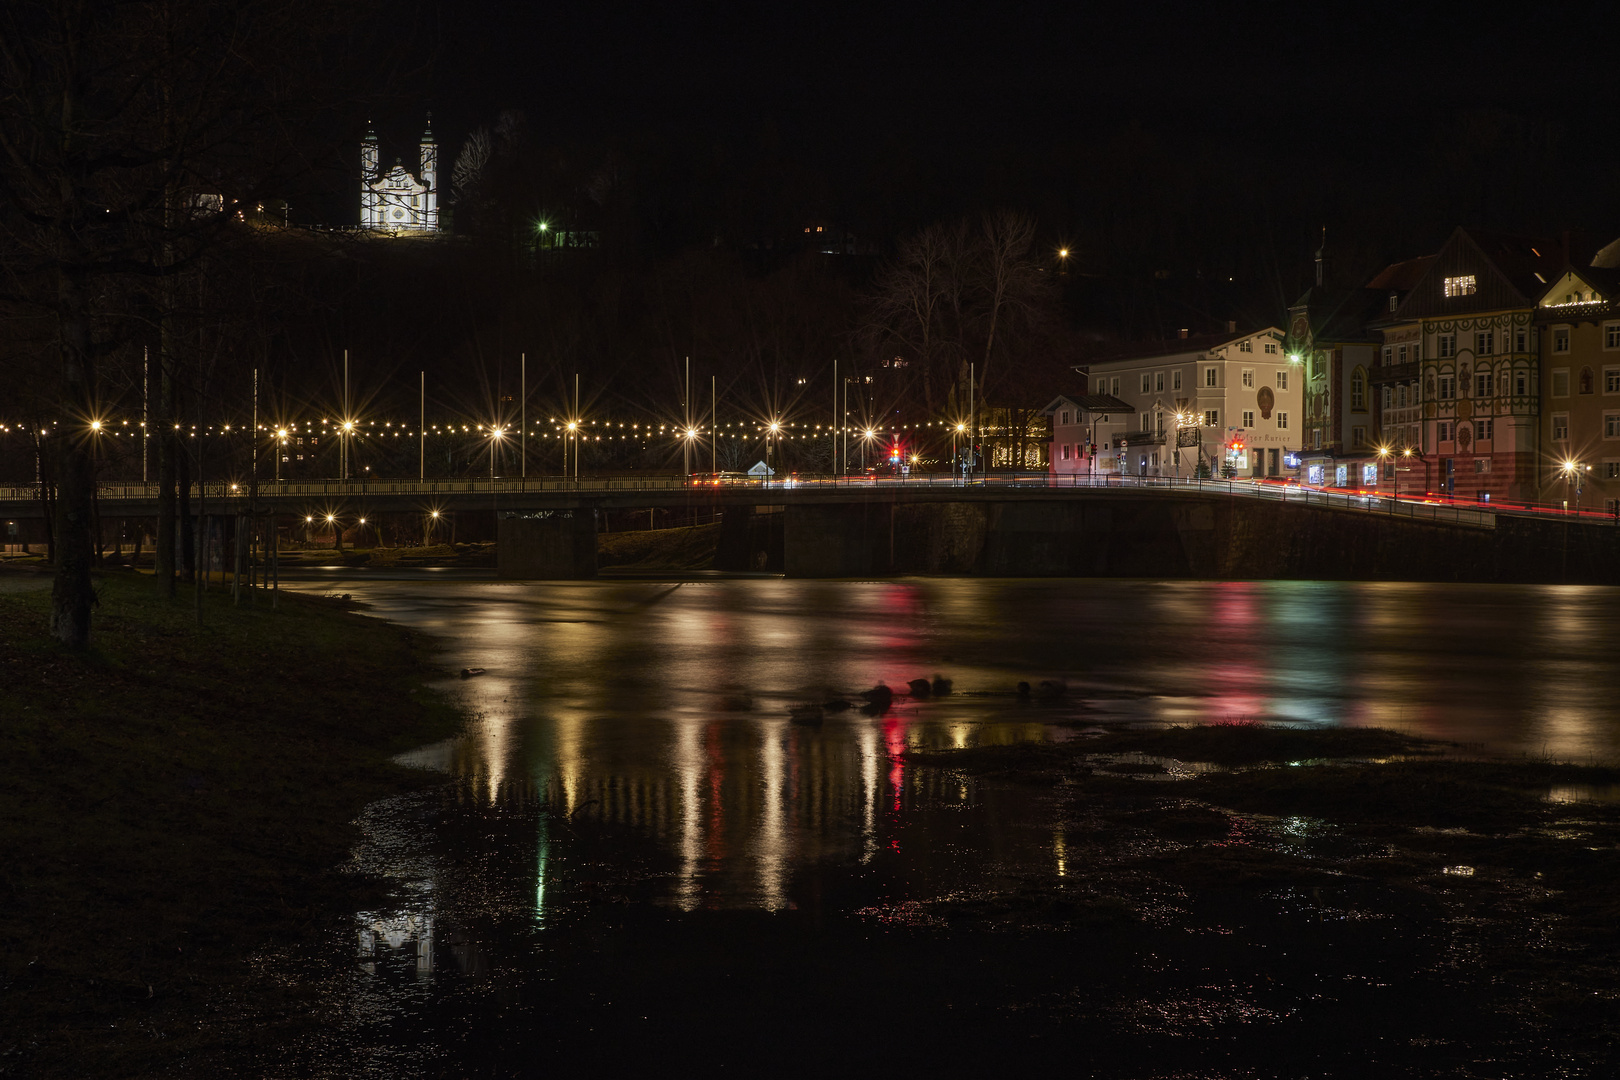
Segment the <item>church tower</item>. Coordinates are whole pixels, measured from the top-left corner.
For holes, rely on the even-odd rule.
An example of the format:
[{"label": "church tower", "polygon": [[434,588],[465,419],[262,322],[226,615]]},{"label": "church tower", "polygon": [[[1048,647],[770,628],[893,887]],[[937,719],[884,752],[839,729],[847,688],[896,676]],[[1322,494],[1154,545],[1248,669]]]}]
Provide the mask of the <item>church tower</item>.
[{"label": "church tower", "polygon": [[427,117],[427,126],[420,143],[420,179],[424,188],[421,227],[430,230],[437,230],[439,226],[439,217],[437,203],[437,148],[431,125],[431,112]]},{"label": "church tower", "polygon": [[376,187],[380,172],[379,163],[379,143],[374,129],[368,124],[368,130],[361,147],[361,227],[367,229],[378,228],[382,223],[379,201],[380,197]]}]

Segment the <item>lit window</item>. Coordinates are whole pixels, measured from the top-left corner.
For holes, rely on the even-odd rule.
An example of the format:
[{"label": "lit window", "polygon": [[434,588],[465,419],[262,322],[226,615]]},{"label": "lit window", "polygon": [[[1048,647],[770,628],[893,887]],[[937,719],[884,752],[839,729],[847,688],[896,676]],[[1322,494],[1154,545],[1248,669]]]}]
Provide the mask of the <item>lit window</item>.
[{"label": "lit window", "polygon": [[1213,428],[1219,426],[1219,410],[1209,410],[1204,413],[1204,425]]},{"label": "lit window", "polygon": [[1472,295],[1477,291],[1475,275],[1461,275],[1444,279],[1444,296],[1449,297],[1456,297]]}]

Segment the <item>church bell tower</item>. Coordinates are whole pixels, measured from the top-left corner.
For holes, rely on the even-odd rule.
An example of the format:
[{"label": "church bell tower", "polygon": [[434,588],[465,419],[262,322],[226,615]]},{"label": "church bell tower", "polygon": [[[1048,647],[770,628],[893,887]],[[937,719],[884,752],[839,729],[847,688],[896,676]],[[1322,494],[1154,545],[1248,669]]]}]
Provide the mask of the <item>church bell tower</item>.
[{"label": "church bell tower", "polygon": [[425,190],[423,197],[422,229],[437,230],[439,226],[439,217],[437,203],[437,147],[432,130],[431,112],[427,117],[427,123],[420,145],[420,180]]}]

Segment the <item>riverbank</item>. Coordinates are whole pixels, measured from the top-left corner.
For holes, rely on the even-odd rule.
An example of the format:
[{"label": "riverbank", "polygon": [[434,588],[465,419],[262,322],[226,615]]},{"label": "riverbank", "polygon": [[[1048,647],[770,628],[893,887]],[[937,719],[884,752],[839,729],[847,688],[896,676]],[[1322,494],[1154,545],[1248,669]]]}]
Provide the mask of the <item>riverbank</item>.
[{"label": "riverbank", "polygon": [[389,755],[449,735],[461,719],[423,686],[431,674],[420,639],[402,628],[355,617],[353,605],[284,593],[275,612],[261,593],[255,606],[231,607],[227,589],[205,593],[200,629],[188,594],[173,604],[153,599],[148,578],[112,573],[99,578],[93,649],[80,656],[60,650],[45,634],[48,589],[0,590],[0,849],[6,853],[0,872],[0,1076],[225,1075],[317,1020],[302,989],[277,982],[254,957],[328,932],[335,913],[354,910],[380,895],[381,884],[338,872],[357,833],[352,823],[366,803],[438,779],[390,764]]},{"label": "riverbank", "polygon": [[1609,1075],[1620,1054],[1620,905],[1612,884],[1620,874],[1620,770],[1529,760],[1481,761],[1452,756],[1457,748],[1377,730],[1298,731],[1238,724],[1162,731],[1090,731],[1068,742],[908,754],[912,765],[950,771],[982,786],[1038,790],[1039,818],[1026,824],[1055,838],[1050,866],[1003,876],[985,888],[869,909],[868,920],[913,935],[1045,937],[1066,951],[1113,957],[1114,969],[1084,972],[1076,988],[1005,1001],[1037,1029],[1048,1026],[1088,1049],[1080,1057],[1103,1075],[1131,1075],[1130,1063],[1153,1059],[1158,1077],[1229,1062],[1227,1075],[1365,1075],[1408,1076]]}]

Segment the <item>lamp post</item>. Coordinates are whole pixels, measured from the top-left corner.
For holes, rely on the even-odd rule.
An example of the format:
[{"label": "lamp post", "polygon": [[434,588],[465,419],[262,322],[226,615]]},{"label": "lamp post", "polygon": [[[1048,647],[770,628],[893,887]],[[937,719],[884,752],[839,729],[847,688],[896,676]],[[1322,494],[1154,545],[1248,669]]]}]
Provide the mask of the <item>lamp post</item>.
[{"label": "lamp post", "polygon": [[866,459],[868,446],[875,437],[876,433],[874,429],[867,428],[862,431],[861,461],[863,476],[866,471]]},{"label": "lamp post", "polygon": [[[1379,462],[1380,480],[1380,487],[1382,483],[1382,475],[1387,467],[1392,478],[1394,476],[1393,465],[1387,465],[1393,452],[1389,446],[1384,445],[1377,448],[1376,455]],[[1392,501],[1390,513],[1394,512]]]},{"label": "lamp post", "polygon": [[577,482],[578,474],[578,421],[570,420],[566,426],[567,433],[564,437],[564,444],[565,456],[563,473],[566,480],[568,476],[568,441],[571,436],[574,443],[573,454],[574,458],[573,471],[573,477]]},{"label": "lamp post", "polygon": [[953,432],[953,453],[952,457],[953,483],[955,483],[961,470],[961,454],[959,446],[959,441],[966,431],[966,424],[958,422],[955,426]]},{"label": "lamp post", "polygon": [[764,480],[764,485],[769,488],[771,480],[771,443],[774,436],[779,443],[781,427],[780,421],[773,419],[767,427],[767,432],[765,461],[766,469]]},{"label": "lamp post", "polygon": [[282,450],[285,446],[288,433],[285,427],[276,429],[275,470],[275,480],[278,485],[280,481],[280,464],[282,456]]},{"label": "lamp post", "polygon": [[1196,447],[1195,478],[1202,462],[1201,437],[1199,427],[1201,418],[1196,412],[1179,412],[1175,414],[1176,428],[1176,446],[1174,452],[1174,463],[1179,477],[1180,461],[1180,452],[1183,447]]},{"label": "lamp post", "polygon": [[354,422],[346,419],[340,429],[340,479],[346,481],[349,477],[349,466],[350,446],[356,426]]},{"label": "lamp post", "polygon": [[493,483],[496,473],[496,453],[497,445],[504,436],[505,429],[498,426],[490,428],[490,478]]}]

